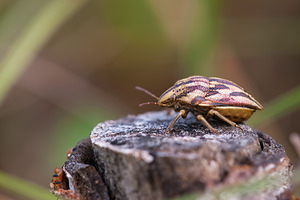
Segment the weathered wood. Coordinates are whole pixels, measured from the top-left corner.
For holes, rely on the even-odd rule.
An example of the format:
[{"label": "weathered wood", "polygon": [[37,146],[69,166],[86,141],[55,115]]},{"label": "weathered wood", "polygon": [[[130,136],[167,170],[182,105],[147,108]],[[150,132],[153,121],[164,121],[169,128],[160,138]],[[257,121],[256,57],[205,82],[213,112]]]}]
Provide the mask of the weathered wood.
[{"label": "weathered wood", "polygon": [[[162,133],[174,117],[174,112],[169,117],[164,110],[160,112],[150,112],[135,116],[129,116],[117,120],[104,122],[97,125],[90,136],[92,145],[89,154],[82,152],[84,159],[77,159],[78,163],[67,162],[64,167],[64,171],[68,174],[76,193],[81,193],[81,197],[86,198],[87,192],[82,193],[82,183],[92,183],[96,176],[103,184],[101,189],[89,186],[89,193],[108,193],[111,199],[165,199],[192,192],[206,191],[221,186],[242,183],[253,178],[259,179],[266,176],[279,178],[279,180],[263,190],[242,199],[276,199],[288,192],[291,187],[291,164],[282,146],[270,137],[249,127],[245,124],[240,124],[244,132],[223,122],[211,120],[211,125],[218,131],[219,135],[212,134],[203,124],[196,121],[194,116],[188,116],[186,120],[181,119],[176,123],[172,131],[166,134]],[[84,173],[84,175],[74,177],[82,168],[82,163],[97,169],[97,173]],[[74,149],[72,154],[77,153]],[[87,166],[83,165],[85,171]]]},{"label": "weathered wood", "polygon": [[94,157],[92,151],[90,138],[85,138],[78,143],[72,150],[68,157],[68,162],[67,160],[61,169],[56,169],[56,176],[58,176],[59,182],[55,181],[52,182],[53,193],[60,198],[65,199],[74,199],[78,200],[82,199],[93,200],[98,199],[105,200],[109,200],[107,188],[104,184],[102,178],[98,172],[95,167]]}]

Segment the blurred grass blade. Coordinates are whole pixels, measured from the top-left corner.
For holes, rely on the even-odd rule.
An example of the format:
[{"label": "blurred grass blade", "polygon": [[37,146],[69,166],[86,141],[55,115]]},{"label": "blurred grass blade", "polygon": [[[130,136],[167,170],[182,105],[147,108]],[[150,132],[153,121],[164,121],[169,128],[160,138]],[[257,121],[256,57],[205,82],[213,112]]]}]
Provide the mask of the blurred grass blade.
[{"label": "blurred grass blade", "polygon": [[263,111],[255,113],[255,116],[251,118],[248,122],[250,124],[254,126],[256,126],[264,123],[268,121],[274,120],[292,112],[300,107],[300,86],[297,87],[280,96],[272,101],[266,105]]},{"label": "blurred grass blade", "polygon": [[[86,0],[55,0],[51,1],[47,1],[41,9],[32,18],[24,29],[20,33],[11,44],[9,49],[4,56],[0,64],[0,103],[2,103],[8,91],[12,88],[13,84],[17,81],[19,77],[23,72],[28,64],[30,63],[37,53],[60,26],[64,22],[81,7],[82,7]],[[2,27],[1,32],[5,31],[5,27]],[[18,20],[18,16],[16,16],[14,20]]]},{"label": "blurred grass blade", "polygon": [[260,177],[255,177],[255,176],[248,180],[244,182],[237,184],[222,186],[206,193],[198,198],[196,199],[198,200],[219,199],[243,199],[243,197],[248,196],[254,196],[258,194],[267,190],[274,190],[278,189],[284,184],[286,180],[282,179],[283,178],[277,175],[268,175],[270,176]]},{"label": "blurred grass blade", "polygon": [[183,195],[173,199],[171,200],[205,200],[228,199],[241,199],[245,196],[250,196],[255,195],[264,191],[278,188],[284,184],[286,180],[282,180],[282,178],[277,175],[268,175],[270,176],[261,177],[255,176],[248,180],[240,183],[230,184],[215,187],[215,188],[202,193],[198,193]]},{"label": "blurred grass blade", "polygon": [[220,13],[221,1],[217,0],[206,0],[202,1],[196,0],[196,6],[195,17],[188,43],[184,52],[183,59],[185,70],[186,75],[204,75],[208,76],[213,73],[210,65],[209,64],[211,60],[212,54],[218,38],[219,29],[220,21]]},{"label": "blurred grass blade", "polygon": [[54,195],[51,194],[48,190],[44,188],[29,182],[25,181],[13,176],[7,174],[1,171],[0,172],[0,187],[19,195],[30,199],[42,200],[46,200],[57,199]]},{"label": "blurred grass blade", "polygon": [[8,10],[2,14],[0,20],[1,18],[0,25],[0,51],[1,55],[4,53],[7,48],[13,41],[13,39],[17,37],[27,25],[28,24],[28,20],[34,17],[37,11],[46,3],[41,0],[36,0],[34,4],[27,3],[29,2],[27,1],[17,1],[14,3],[10,2],[10,9],[7,8],[3,10]]},{"label": "blurred grass blade", "polygon": [[101,1],[100,8],[101,12],[99,13],[102,17],[107,23],[112,25],[121,33],[129,39],[131,43],[137,43],[138,45],[145,44],[161,44],[165,39],[165,35],[163,31],[162,25],[158,17],[154,11],[150,4],[147,0],[130,0],[128,1]]}]

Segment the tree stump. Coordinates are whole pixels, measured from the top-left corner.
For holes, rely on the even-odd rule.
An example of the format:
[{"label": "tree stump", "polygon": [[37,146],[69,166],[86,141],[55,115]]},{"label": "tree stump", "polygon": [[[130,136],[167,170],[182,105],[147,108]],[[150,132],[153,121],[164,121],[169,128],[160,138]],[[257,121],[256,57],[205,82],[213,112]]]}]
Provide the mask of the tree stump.
[{"label": "tree stump", "polygon": [[135,116],[130,115],[121,119],[98,124],[91,133],[90,138],[83,141],[74,148],[69,159],[64,165],[63,170],[74,193],[84,199],[167,199],[190,193],[213,191],[224,186],[239,185],[250,181],[269,180],[271,176],[273,181],[266,182],[268,186],[252,192],[250,187],[249,193],[233,194],[229,199],[286,199],[290,197],[292,165],[282,146],[269,136],[253,129],[244,123],[240,124],[244,131],[217,120],[211,120],[210,124],[218,131],[218,135],[211,133],[209,129],[196,120],[194,116],[190,115],[185,119],[179,119],[170,133],[163,133],[174,116],[174,112],[169,116],[165,110],[158,112],[150,112]]}]

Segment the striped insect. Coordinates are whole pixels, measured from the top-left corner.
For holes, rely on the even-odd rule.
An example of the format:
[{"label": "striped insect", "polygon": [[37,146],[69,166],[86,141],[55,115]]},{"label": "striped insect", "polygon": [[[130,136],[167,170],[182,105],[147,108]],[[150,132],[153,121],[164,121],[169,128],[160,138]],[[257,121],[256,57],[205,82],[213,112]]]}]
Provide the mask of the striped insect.
[{"label": "striped insect", "polygon": [[216,117],[226,122],[231,125],[241,129],[243,132],[243,129],[235,123],[242,122],[250,118],[253,113],[257,110],[261,110],[263,109],[262,105],[249,94],[240,86],[228,80],[214,77],[192,76],[187,78],[179,80],[159,97],[156,96],[147,90],[140,87],[135,88],[157,99],[157,102],[149,102],[140,104],[140,106],[151,104],[155,104],[163,107],[172,108],[178,113],[174,120],[170,123],[165,132],[169,132],[173,127],[175,123],[180,117],[185,118],[189,112],[196,116],[196,119],[203,122],[213,133],[218,133],[209,123],[207,119],[214,117]]}]

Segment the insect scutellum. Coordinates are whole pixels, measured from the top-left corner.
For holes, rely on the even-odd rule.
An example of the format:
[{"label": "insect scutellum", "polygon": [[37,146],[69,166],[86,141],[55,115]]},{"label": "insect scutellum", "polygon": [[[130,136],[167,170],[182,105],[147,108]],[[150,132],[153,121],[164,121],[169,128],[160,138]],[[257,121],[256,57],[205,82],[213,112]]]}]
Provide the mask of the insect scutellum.
[{"label": "insect scutellum", "polygon": [[152,104],[158,105],[164,107],[172,108],[178,113],[174,120],[169,125],[165,132],[169,132],[173,127],[175,123],[180,117],[185,118],[189,112],[196,116],[196,119],[203,122],[214,134],[218,132],[210,125],[206,119],[216,117],[242,130],[244,130],[235,123],[247,120],[256,110],[262,110],[263,108],[259,102],[257,101],[240,86],[228,80],[214,77],[192,76],[187,78],[179,80],[159,97],[158,97],[147,90],[140,87],[135,88],[142,91],[156,99],[158,102],[148,102],[140,104],[140,106]]}]

